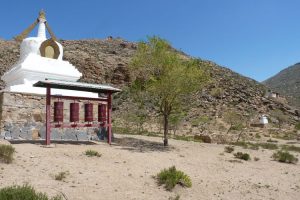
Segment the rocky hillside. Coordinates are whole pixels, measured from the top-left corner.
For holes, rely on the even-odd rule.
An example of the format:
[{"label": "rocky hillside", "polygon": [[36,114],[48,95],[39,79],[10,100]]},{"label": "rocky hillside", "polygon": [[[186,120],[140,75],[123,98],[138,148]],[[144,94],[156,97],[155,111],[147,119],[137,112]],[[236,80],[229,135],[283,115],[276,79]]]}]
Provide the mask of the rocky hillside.
[{"label": "rocky hillside", "polygon": [[265,84],[273,90],[280,93],[281,94],[285,95],[290,103],[298,108],[300,108],[300,63],[296,63],[296,64],[289,67],[279,72],[279,73],[263,82]]},{"label": "rocky hillside", "polygon": [[[298,112],[294,109],[283,102],[270,99],[264,97],[267,88],[263,85],[253,80],[236,73],[226,68],[221,67],[210,61],[202,61],[205,65],[209,66],[211,76],[213,77],[213,80],[203,91],[193,95],[189,100],[191,106],[188,112],[188,117],[193,118],[206,113],[206,115],[213,116],[217,115],[222,116],[222,113],[229,109],[234,109],[246,116],[250,111],[258,114],[268,114],[270,111],[278,109],[284,111],[292,121],[298,120]],[[70,61],[73,65],[77,66],[78,70],[84,74],[80,81],[94,83],[110,83],[121,88],[125,88],[130,82],[130,78],[128,69],[128,65],[137,48],[137,44],[120,39],[109,39],[102,40],[63,40],[61,42],[64,47],[64,59]],[[19,44],[13,41],[0,40],[0,76],[9,69],[17,60],[19,56]],[[119,103],[126,102],[126,99],[120,99]],[[2,89],[5,85],[1,82],[0,86]]]}]

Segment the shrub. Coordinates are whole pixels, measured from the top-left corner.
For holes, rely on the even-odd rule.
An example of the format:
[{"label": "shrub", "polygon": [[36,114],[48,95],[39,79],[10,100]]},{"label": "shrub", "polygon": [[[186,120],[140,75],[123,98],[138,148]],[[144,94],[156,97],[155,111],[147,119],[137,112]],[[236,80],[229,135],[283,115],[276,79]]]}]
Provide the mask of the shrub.
[{"label": "shrub", "polygon": [[58,172],[60,173],[56,174],[54,178],[55,178],[55,180],[61,181],[65,180],[67,176],[69,173],[68,171],[64,171],[62,172]]},{"label": "shrub", "polygon": [[295,124],[295,128],[296,130],[300,130],[300,123],[296,123],[298,124]]},{"label": "shrub", "polygon": [[232,126],[231,129],[232,130],[241,131],[244,127],[244,125],[240,123],[237,124]]},{"label": "shrub", "polygon": [[233,145],[240,146],[244,148],[247,148],[249,143],[248,143],[244,141],[237,141],[239,142],[230,143]]},{"label": "shrub", "polygon": [[234,151],[234,147],[232,146],[225,146],[224,151],[228,153],[230,153]]},{"label": "shrub", "polygon": [[255,138],[260,139],[261,137],[259,133],[256,133],[255,136]]},{"label": "shrub", "polygon": [[86,155],[90,157],[96,156],[97,157],[101,157],[102,155],[98,152],[94,150],[87,150],[85,151],[85,155]]},{"label": "shrub", "polygon": [[44,193],[36,192],[34,188],[33,187],[26,184],[22,186],[15,186],[17,185],[7,187],[0,189],[0,199],[3,200],[62,200],[62,197],[60,195],[50,198]]},{"label": "shrub", "polygon": [[294,163],[294,164],[298,162],[298,159],[292,154],[291,154],[287,151],[278,151],[272,155],[272,158],[277,161],[279,162],[290,163]]},{"label": "shrub", "polygon": [[192,185],[192,183],[190,177],[183,172],[178,170],[176,170],[175,166],[173,166],[168,169],[164,169],[159,173],[158,173],[156,177],[158,181],[159,185],[165,184],[165,188],[170,191],[174,188],[176,184],[179,184],[186,187],[191,187]]},{"label": "shrub", "polygon": [[238,152],[234,154],[235,157],[239,159],[246,160],[244,161],[250,160],[250,155],[247,153]]},{"label": "shrub", "polygon": [[265,149],[270,149],[271,150],[278,149],[278,145],[273,143],[258,143],[257,145]]},{"label": "shrub", "polygon": [[258,144],[242,141],[238,141],[240,142],[230,143],[237,146],[240,146],[246,149],[258,150],[259,149],[259,145]]},{"label": "shrub", "polygon": [[11,163],[13,160],[13,156],[15,152],[15,148],[10,145],[1,144],[0,147],[0,160],[2,160],[6,163]]},{"label": "shrub", "polygon": [[299,152],[300,154],[300,147],[299,147],[292,145],[282,145],[282,149],[288,151],[292,151]]}]

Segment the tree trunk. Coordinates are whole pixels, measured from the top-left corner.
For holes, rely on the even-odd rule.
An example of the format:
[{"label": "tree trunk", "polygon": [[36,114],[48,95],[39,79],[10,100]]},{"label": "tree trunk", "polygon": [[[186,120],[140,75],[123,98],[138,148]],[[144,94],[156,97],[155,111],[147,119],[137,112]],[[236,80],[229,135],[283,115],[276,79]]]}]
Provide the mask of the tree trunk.
[{"label": "tree trunk", "polygon": [[168,115],[164,115],[164,138],[163,143],[164,141],[164,146],[168,146],[168,127],[169,129],[168,124]]},{"label": "tree trunk", "polygon": [[238,136],[237,141],[236,139],[236,144],[238,142],[244,130],[242,129],[239,135]]},{"label": "tree trunk", "polygon": [[232,127],[232,124],[230,124],[230,128],[228,129],[226,134],[228,134],[230,131]]}]

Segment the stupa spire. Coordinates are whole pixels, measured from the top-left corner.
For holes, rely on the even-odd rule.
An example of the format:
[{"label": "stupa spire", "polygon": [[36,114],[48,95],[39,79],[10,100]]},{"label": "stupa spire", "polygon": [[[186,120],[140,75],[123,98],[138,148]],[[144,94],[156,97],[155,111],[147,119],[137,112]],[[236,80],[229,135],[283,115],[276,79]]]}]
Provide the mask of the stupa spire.
[{"label": "stupa spire", "polygon": [[46,25],[45,27],[46,19],[44,10],[42,10],[39,12],[39,16],[38,18],[39,24],[37,37],[44,39],[46,39]]},{"label": "stupa spire", "polygon": [[47,22],[46,18],[45,14],[46,15],[44,10],[41,10],[38,17],[33,24],[32,24],[19,35],[14,38],[15,40],[20,42],[27,37],[29,33],[33,30],[36,25],[39,25],[38,30],[37,38],[41,38],[45,40],[46,40],[46,29],[47,29],[50,35],[52,40],[57,41],[57,40],[54,34],[51,30]]}]

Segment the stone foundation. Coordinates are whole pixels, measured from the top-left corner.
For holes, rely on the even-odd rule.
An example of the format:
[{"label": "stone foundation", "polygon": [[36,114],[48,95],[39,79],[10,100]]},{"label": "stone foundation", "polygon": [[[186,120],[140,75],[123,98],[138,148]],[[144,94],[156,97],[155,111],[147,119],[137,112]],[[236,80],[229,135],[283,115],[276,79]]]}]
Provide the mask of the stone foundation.
[{"label": "stone foundation", "polygon": [[[0,95],[0,121],[1,119],[0,127],[1,133],[0,137],[11,140],[16,140],[20,139],[27,140],[34,140],[45,139],[46,132],[45,129],[45,107],[46,99],[45,95],[23,93],[9,92],[2,92]],[[63,129],[59,128],[51,128],[51,140],[99,140],[99,128],[67,128]],[[69,121],[69,103],[74,101],[64,101],[64,121],[67,122]],[[83,122],[84,117],[83,108],[84,104],[79,102],[80,104],[80,122]],[[51,117],[53,117],[53,102],[57,100],[51,98]],[[97,119],[97,106],[94,106],[94,118]]]}]

